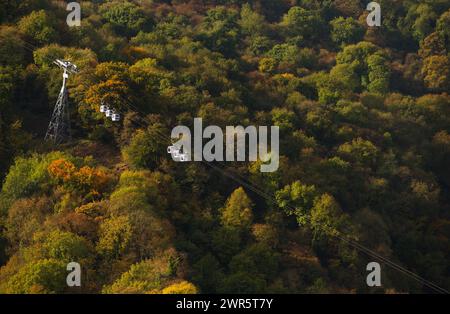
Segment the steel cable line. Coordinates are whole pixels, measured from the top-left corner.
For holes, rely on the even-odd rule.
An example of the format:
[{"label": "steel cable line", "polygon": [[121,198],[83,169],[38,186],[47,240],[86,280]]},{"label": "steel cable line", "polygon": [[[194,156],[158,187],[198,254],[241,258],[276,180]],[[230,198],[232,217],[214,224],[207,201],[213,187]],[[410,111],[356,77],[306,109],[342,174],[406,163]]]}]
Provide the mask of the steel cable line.
[{"label": "steel cable line", "polygon": [[[349,245],[359,251],[384,263],[393,269],[402,273],[410,278],[439,293],[448,295],[449,291],[420,276],[400,265],[379,254],[347,236],[337,229],[332,233],[326,235],[334,237]],[[270,203],[274,204],[276,207],[280,207],[274,197],[261,190],[252,183],[248,183],[245,179],[239,178],[235,175],[224,169],[206,161],[201,160],[202,163],[226,176],[249,189]],[[131,109],[140,114],[146,119],[144,114],[135,106],[127,100],[121,97],[121,99],[128,104]],[[171,140],[170,136],[160,133],[159,130],[154,130],[158,136],[160,140],[164,141]],[[288,204],[286,207],[291,210],[295,211],[296,208]],[[135,121],[144,128],[149,127],[139,121]],[[310,218],[308,216],[306,224],[311,224]]]}]

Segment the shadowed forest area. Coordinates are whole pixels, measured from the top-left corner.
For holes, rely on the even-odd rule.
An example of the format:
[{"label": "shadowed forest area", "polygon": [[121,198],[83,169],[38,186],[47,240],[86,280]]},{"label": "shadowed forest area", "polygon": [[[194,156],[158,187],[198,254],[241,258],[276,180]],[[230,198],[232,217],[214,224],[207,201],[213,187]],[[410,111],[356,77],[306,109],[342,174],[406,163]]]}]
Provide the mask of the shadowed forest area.
[{"label": "shadowed forest area", "polygon": [[[0,293],[434,293],[433,289],[392,268],[382,265],[382,287],[368,287],[366,264],[376,260],[339,237],[353,241],[445,289],[450,289],[450,4],[449,0],[381,0],[382,27],[369,27],[366,22],[368,1],[348,0],[216,0],[80,1],[82,16],[80,27],[68,27],[66,1],[36,0],[0,1]],[[260,173],[260,161],[212,163],[218,170],[200,162],[175,163],[167,152],[171,129],[178,125],[192,126],[194,117],[201,117],[205,125],[280,126],[280,168],[274,173]],[[43,140],[62,84],[62,70],[52,63],[56,59],[68,60],[78,66],[79,72],[69,76],[68,84],[72,139],[56,146]],[[82,269],[82,287],[67,287],[67,263],[78,262]],[[121,113],[121,121],[113,122],[98,110],[105,102]]]}]

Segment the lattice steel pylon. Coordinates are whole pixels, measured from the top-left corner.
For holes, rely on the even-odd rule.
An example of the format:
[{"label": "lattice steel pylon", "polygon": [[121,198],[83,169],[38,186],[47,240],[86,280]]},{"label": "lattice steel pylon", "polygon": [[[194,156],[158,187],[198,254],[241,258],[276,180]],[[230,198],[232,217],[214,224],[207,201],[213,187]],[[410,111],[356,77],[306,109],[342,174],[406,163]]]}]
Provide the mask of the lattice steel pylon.
[{"label": "lattice steel pylon", "polygon": [[69,78],[69,74],[74,74],[78,72],[77,66],[71,62],[58,59],[54,61],[54,65],[55,64],[64,70],[63,75],[63,83],[55,106],[53,112],[45,137],[45,141],[49,141],[55,144],[60,144],[71,137],[70,117],[68,100],[67,79]]}]

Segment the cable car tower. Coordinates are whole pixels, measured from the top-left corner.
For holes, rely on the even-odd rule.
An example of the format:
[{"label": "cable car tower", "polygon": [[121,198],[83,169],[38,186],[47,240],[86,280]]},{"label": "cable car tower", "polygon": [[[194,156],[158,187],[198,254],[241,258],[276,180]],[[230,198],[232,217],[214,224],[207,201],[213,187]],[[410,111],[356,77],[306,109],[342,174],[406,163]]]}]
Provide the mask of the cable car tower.
[{"label": "cable car tower", "polygon": [[69,78],[69,74],[74,74],[78,73],[78,69],[76,65],[68,61],[57,59],[53,63],[58,66],[64,70],[63,75],[63,84],[56,103],[45,137],[45,141],[49,141],[55,144],[60,144],[65,140],[71,137],[69,108],[68,101],[67,79]]}]

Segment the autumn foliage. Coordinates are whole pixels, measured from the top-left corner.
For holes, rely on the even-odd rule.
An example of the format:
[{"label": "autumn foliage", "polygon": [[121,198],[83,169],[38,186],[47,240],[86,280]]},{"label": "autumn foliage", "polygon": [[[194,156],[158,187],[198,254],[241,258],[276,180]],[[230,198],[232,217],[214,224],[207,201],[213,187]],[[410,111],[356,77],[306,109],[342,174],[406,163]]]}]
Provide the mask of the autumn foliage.
[{"label": "autumn foliage", "polygon": [[[371,250],[449,291],[450,285],[450,0],[406,1],[377,0],[382,9],[382,27],[367,26],[367,1],[353,0],[151,0],[81,1],[82,19],[81,27],[67,27],[65,1],[43,0],[0,1],[0,293],[392,293],[427,293],[432,291],[397,269],[382,270],[382,287],[373,288],[366,285],[366,265],[374,260],[365,253]],[[192,126],[194,117],[201,117],[205,126],[278,126],[280,130],[280,165],[275,173],[261,173],[259,162],[176,163],[167,154],[171,131],[176,125]],[[80,70],[67,80],[72,138],[58,147],[44,141],[45,132],[61,87],[62,71],[52,63],[57,58],[72,61]],[[83,276],[82,287],[68,288],[65,279],[68,259],[82,262]],[[113,121],[99,110],[102,103],[120,113],[120,121]]]},{"label": "autumn foliage", "polygon": [[83,166],[78,168],[71,162],[64,159],[57,159],[48,166],[48,171],[53,178],[73,187],[87,192],[96,193],[101,193],[108,185],[111,179],[104,170],[87,166]]}]

